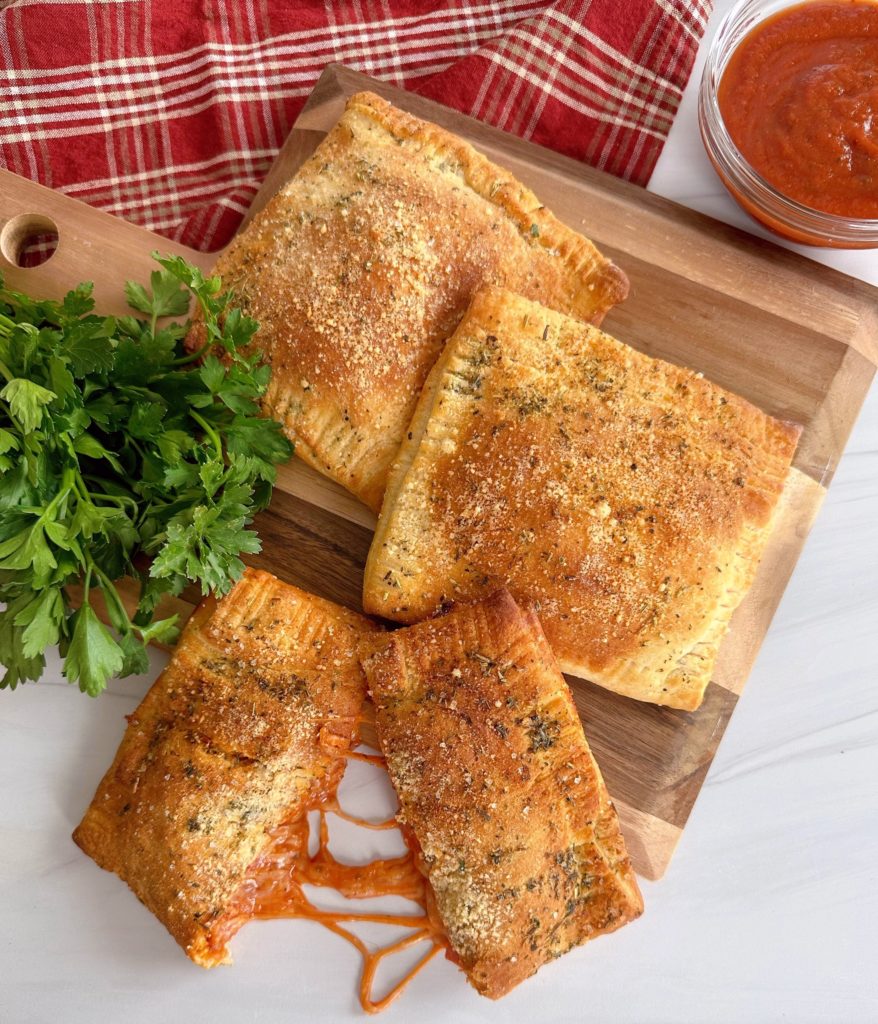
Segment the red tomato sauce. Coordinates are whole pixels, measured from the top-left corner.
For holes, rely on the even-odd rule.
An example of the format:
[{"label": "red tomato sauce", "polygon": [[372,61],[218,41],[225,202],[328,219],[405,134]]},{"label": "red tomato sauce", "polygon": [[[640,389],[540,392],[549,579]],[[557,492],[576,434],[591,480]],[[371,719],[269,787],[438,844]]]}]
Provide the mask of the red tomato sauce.
[{"label": "red tomato sauce", "polygon": [[878,219],[878,3],[873,0],[813,0],[784,10],[757,25],[734,50],[720,83],[718,97],[720,110],[728,132],[748,164],[784,195],[816,210],[852,219]]}]

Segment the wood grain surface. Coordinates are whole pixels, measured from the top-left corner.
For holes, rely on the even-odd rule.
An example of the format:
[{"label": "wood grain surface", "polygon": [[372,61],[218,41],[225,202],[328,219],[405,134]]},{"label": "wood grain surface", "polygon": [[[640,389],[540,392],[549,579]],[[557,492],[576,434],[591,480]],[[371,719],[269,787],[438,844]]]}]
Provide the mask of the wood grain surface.
[{"label": "wood grain surface", "polygon": [[[802,424],[802,438],[773,533],[753,587],[736,612],[701,709],[693,713],[664,709],[622,698],[582,680],[569,680],[588,736],[620,814],[636,869],[650,879],[664,873],[832,476],[872,378],[878,358],[878,292],[869,286],[570,160],[479,123],[426,100],[334,65],[324,72],[251,207],[252,216],[313,151],[342,111],[346,97],[365,87],[381,94],[402,108],[453,130],[521,178],[567,224],[593,238],[625,271],[632,283],[630,299],[609,314],[603,328],[642,351],[695,369],[773,414]],[[146,279],[154,250],[177,253],[208,269],[216,256],[194,252],[11,174],[0,171],[0,267],[9,285],[54,298],[82,280],[93,280],[101,312],[126,312],[122,285],[127,278]],[[375,521],[372,513],[346,492],[295,459],[281,471],[272,507],[256,519],[264,551],[250,561],[314,592],[359,610],[363,567]],[[58,228],[57,252],[41,268],[16,267],[12,248],[30,219],[36,230],[48,217]],[[176,610],[187,615],[198,594],[190,592],[173,603]]]}]

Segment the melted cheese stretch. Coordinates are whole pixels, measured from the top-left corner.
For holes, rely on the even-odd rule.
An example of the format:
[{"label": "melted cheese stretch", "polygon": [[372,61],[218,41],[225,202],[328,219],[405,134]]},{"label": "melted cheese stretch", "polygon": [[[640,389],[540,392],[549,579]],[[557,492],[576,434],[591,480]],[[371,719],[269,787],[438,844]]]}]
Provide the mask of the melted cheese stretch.
[{"label": "melted cheese stretch", "polygon": [[[232,907],[212,931],[212,941],[225,943],[244,923],[252,919],[297,918],[313,920],[350,942],[364,958],[358,998],[367,1013],[378,1013],[387,1007],[419,972],[447,944],[440,924],[430,914],[426,880],[418,869],[411,848],[404,855],[356,866],[340,863],[329,850],[328,812],[362,827],[381,830],[397,827],[395,819],[375,823],[344,813],[335,797],[319,800],[319,837],[317,852],[309,854],[310,825],[307,812],[274,830],[268,850],[251,866]],[[358,899],[392,895],[403,897],[421,906],[422,914],[401,915],[321,910],[310,902],[303,889],[304,884],[333,888],[347,898]],[[425,955],[379,1000],[371,997],[375,976],[382,959],[424,941],[431,943]],[[411,928],[410,934],[372,952],[360,938],[342,926],[340,922],[367,922]],[[381,756],[352,753],[347,756],[383,764]]]},{"label": "melted cheese stretch", "polygon": [[386,759],[381,754],[367,754],[356,751],[349,751],[345,752],[346,757],[381,767],[385,767],[386,763]]}]

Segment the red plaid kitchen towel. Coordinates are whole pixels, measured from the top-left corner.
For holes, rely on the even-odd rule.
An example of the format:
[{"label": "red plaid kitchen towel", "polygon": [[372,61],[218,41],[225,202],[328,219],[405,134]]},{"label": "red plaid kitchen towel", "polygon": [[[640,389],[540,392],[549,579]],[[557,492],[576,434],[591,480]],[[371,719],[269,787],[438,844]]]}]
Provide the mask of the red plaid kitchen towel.
[{"label": "red plaid kitchen towel", "polygon": [[11,170],[199,249],[216,249],[231,237],[323,67],[333,60],[417,92],[514,133],[636,182],[646,183],[666,137],[709,14],[710,0],[507,0],[497,3],[456,0],[323,0],[65,0],[0,0],[0,162]]}]

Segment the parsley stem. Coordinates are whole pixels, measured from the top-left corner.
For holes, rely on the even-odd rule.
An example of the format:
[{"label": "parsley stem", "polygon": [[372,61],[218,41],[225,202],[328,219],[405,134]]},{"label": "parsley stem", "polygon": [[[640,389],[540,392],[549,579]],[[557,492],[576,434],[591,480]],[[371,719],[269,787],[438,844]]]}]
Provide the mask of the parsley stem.
[{"label": "parsley stem", "polygon": [[177,358],[171,361],[170,365],[175,366],[183,366],[194,362],[200,359],[211,347],[211,343],[208,341],[194,352]]},{"label": "parsley stem", "polygon": [[118,591],[114,583],[96,563],[92,561],[91,564],[97,577],[106,601],[114,606],[119,616],[119,621],[123,623],[123,628],[119,631],[123,633],[131,632],[132,624],[126,608],[122,602]]},{"label": "parsley stem", "polygon": [[8,338],[12,330],[17,326],[16,322],[4,314],[0,314],[0,337]]},{"label": "parsley stem", "polygon": [[139,456],[142,463],[147,461],[147,454],[142,445],[133,437],[129,437],[128,440],[130,444],[136,451]]},{"label": "parsley stem", "polygon": [[75,473],[71,468],[67,468],[64,472],[59,489],[52,499],[42,512],[37,523],[39,524],[55,518],[55,512],[57,508],[75,488]]},{"label": "parsley stem", "polygon": [[190,416],[200,425],[212,442],[219,458],[223,459],[224,455],[222,442],[218,434],[204,418],[192,408],[189,411]]},{"label": "parsley stem", "polygon": [[89,491],[81,474],[77,472],[75,482],[75,488],[80,499],[87,505],[92,505]]},{"label": "parsley stem", "polygon": [[86,550],[85,555],[85,562],[86,570],[83,582],[83,589],[82,608],[89,604],[89,594],[91,582],[92,570],[94,563]]},{"label": "parsley stem", "polygon": [[23,436],[26,434],[24,429],[18,420],[13,414],[9,405],[5,400],[0,399],[0,406],[4,411],[11,425],[17,432]]},{"label": "parsley stem", "polygon": [[7,381],[8,382],[15,378],[14,376],[4,362],[0,361],[0,372]]},{"label": "parsley stem", "polygon": [[105,500],[121,506],[128,505],[133,509],[136,515],[138,508],[137,502],[131,497],[119,495],[112,495],[102,491],[90,490],[88,492],[89,499],[93,504],[93,499]]},{"label": "parsley stem", "polygon": [[139,506],[133,497],[122,495],[112,495],[102,491],[91,490],[88,485],[87,478],[76,472],[75,489],[80,499],[85,503],[96,508],[94,499],[105,500],[116,503],[120,508],[128,504],[133,511],[133,515],[129,515],[129,519],[135,519],[139,512]]}]

